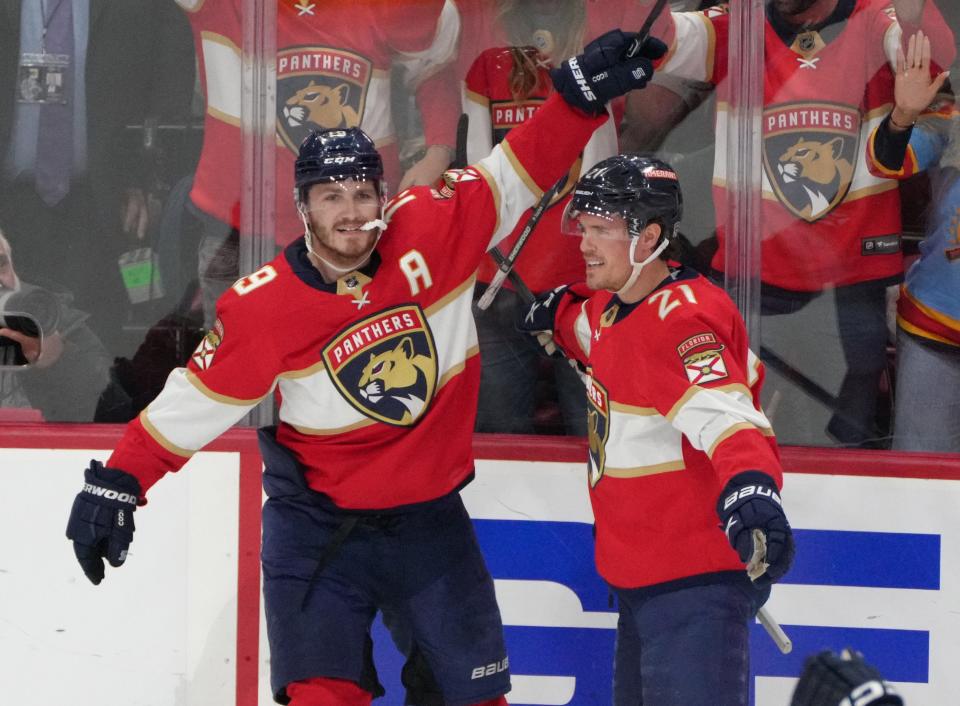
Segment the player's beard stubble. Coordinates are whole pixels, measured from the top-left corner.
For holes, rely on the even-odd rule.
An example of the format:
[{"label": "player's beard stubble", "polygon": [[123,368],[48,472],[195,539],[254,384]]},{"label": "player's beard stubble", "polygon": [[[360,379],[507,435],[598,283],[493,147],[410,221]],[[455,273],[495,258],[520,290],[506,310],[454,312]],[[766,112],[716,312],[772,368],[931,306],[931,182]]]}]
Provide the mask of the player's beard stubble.
[{"label": "player's beard stubble", "polygon": [[328,228],[315,222],[311,223],[312,243],[313,248],[319,256],[336,266],[346,268],[360,266],[376,245],[379,229],[360,231],[359,229],[366,221],[359,223],[344,220],[334,224],[332,228]]}]

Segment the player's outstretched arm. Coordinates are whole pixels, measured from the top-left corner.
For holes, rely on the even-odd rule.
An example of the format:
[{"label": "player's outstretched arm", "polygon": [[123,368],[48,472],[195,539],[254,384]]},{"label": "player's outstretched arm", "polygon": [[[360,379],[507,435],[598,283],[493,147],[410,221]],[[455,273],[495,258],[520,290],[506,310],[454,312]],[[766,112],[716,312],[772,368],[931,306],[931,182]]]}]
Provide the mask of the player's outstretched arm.
[{"label": "player's outstretched arm", "polygon": [[608,32],[587,44],[582,54],[564,61],[560,66],[550,71],[551,78],[557,92],[570,104],[590,115],[602,115],[605,111],[607,102],[632,90],[643,88],[653,76],[653,61],[662,57],[667,51],[667,45],[652,36],[646,39],[635,56],[628,58],[627,54],[637,35],[616,29]]},{"label": "player's outstretched arm", "polygon": [[717,510],[724,531],[731,545],[748,568],[754,583],[760,588],[764,588],[776,582],[786,574],[792,564],[795,551],[792,531],[783,509],[777,485],[768,474],[758,471],[747,471],[738,474],[729,481],[719,496]]},{"label": "player's outstretched arm", "polygon": [[104,467],[100,462],[92,460],[84,475],[84,484],[74,501],[67,525],[66,537],[73,542],[75,554],[87,578],[97,586],[104,577],[104,558],[113,566],[118,567],[124,563],[135,530],[133,515],[138,503],[141,492],[140,484],[133,476],[119,469]]}]

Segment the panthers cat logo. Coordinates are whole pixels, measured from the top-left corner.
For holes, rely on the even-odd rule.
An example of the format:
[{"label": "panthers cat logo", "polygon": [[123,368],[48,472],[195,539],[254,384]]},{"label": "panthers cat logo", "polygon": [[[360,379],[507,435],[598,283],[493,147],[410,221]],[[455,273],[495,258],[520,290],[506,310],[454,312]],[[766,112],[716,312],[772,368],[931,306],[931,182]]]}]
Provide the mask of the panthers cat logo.
[{"label": "panthers cat logo", "polygon": [[[408,423],[419,416],[433,392],[435,366],[429,357],[415,353],[413,339],[406,335],[393,349],[380,353],[371,353],[359,381],[359,394],[374,407],[395,406],[394,416],[400,416],[400,423]],[[402,412],[397,405],[404,407]]]},{"label": "panthers cat logo", "polygon": [[854,165],[859,139],[859,113],[844,106],[802,105],[770,109],[764,115],[764,165],[767,176],[779,200],[795,215],[808,222],[814,222],[829,214],[846,196],[854,177]]},{"label": "panthers cat logo", "polygon": [[592,374],[588,370],[588,377],[587,392],[589,405],[587,411],[588,461],[588,477],[591,487],[595,487],[602,477],[605,469],[605,446],[609,433],[608,398],[606,389],[592,378]]},{"label": "panthers cat logo", "polygon": [[405,305],[374,314],[337,335],[321,352],[330,378],[348,402],[366,416],[390,424],[401,426],[412,426],[423,416],[433,397],[437,382],[437,360],[433,338],[422,310],[417,305]]},{"label": "panthers cat logo", "polygon": [[324,129],[353,127],[359,124],[359,115],[347,102],[350,92],[350,85],[344,82],[333,87],[316,83],[312,79],[308,86],[298,91],[286,101],[283,113],[289,127],[296,128],[308,123]]},{"label": "panthers cat logo", "polygon": [[373,64],[361,56],[338,49],[298,47],[278,53],[277,88],[277,134],[291,151],[296,152],[303,139],[313,130],[345,128],[359,126],[363,114]]}]

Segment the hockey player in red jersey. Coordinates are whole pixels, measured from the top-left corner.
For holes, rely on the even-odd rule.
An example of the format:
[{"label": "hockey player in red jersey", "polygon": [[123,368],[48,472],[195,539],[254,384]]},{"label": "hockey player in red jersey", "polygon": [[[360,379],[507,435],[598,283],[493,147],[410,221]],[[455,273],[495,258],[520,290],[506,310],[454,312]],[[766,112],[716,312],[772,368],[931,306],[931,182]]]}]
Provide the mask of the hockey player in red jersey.
[{"label": "hockey player in red jersey", "polygon": [[772,429],[758,402],[763,368],[749,348],[744,322],[726,293],[689,268],[668,266],[666,249],[674,238],[683,206],[675,170],[660,160],[622,154],[600,162],[579,180],[565,215],[564,230],[579,236],[586,269],[586,286],[561,287],[535,301],[518,325],[586,368],[589,446],[588,478],[595,519],[597,569],[618,595],[619,607],[614,682],[615,704],[709,704],[717,706],[748,704],[748,624],[765,599],[770,585],[784,575],[793,560],[793,538],[779,496],[782,473]]},{"label": "hockey player in red jersey", "polygon": [[104,577],[104,557],[113,567],[123,564],[134,529],[132,513],[151,486],[274,392],[279,400],[279,425],[259,433],[265,465],[262,562],[273,693],[278,702],[299,706],[362,705],[381,692],[371,656],[370,626],[378,610],[398,629],[411,670],[430,680],[405,680],[410,704],[504,704],[510,675],[494,589],[458,491],[473,478],[472,435],[479,377],[476,333],[470,311],[476,270],[484,252],[511,231],[513,223],[572,163],[606,115],[605,102],[647,82],[665,45],[650,39],[635,59],[624,57],[634,36],[614,30],[594,41],[553,73],[557,92],[531,121],[514,131],[486,157],[467,169],[448,173],[444,188],[412,187],[383,204],[383,162],[371,139],[357,127],[316,132],[303,141],[295,167],[297,210],[307,232],[272,261],[236,282],[218,302],[216,323],[184,368],[174,370],[157,399],[131,424],[107,463],[91,462],[66,528],[83,570],[94,584]]}]

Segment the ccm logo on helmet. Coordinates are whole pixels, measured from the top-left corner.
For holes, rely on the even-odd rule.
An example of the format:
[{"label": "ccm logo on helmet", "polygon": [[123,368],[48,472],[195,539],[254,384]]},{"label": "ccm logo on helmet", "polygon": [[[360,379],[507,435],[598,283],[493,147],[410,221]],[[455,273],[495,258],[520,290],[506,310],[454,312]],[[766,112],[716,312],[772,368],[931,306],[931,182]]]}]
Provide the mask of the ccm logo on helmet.
[{"label": "ccm logo on helmet", "polygon": [[596,96],[590,88],[585,78],[577,60],[576,57],[571,57],[568,61],[570,69],[578,86],[588,101],[597,101]]},{"label": "ccm logo on helmet", "polygon": [[324,164],[340,164],[351,163],[356,161],[356,156],[337,156],[335,157],[328,157],[323,159],[322,162]]},{"label": "ccm logo on helmet", "polygon": [[93,495],[133,505],[137,505],[137,496],[126,493],[120,493],[117,491],[85,483],[82,490]]},{"label": "ccm logo on helmet", "polygon": [[763,497],[771,500],[777,504],[782,505],[781,499],[777,493],[771,487],[760,485],[747,485],[730,494],[725,498],[723,509],[726,510],[738,500],[754,496]]}]

